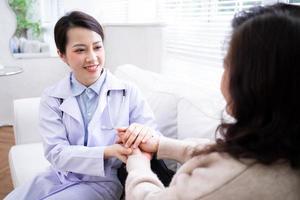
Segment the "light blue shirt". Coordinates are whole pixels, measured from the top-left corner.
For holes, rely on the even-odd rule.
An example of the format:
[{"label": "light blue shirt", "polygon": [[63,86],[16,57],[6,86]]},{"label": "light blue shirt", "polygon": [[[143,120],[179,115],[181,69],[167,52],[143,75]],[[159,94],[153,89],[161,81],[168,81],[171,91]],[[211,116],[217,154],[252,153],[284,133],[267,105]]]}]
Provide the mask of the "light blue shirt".
[{"label": "light blue shirt", "polygon": [[84,124],[84,131],[85,129],[84,138],[84,146],[88,145],[87,144],[88,132],[88,125],[93,116],[98,105],[99,100],[99,96],[101,89],[106,77],[106,71],[103,69],[101,76],[99,77],[97,81],[88,87],[85,86],[78,81],[76,79],[73,73],[72,72],[71,81],[71,89],[73,94],[76,98],[80,109]]}]

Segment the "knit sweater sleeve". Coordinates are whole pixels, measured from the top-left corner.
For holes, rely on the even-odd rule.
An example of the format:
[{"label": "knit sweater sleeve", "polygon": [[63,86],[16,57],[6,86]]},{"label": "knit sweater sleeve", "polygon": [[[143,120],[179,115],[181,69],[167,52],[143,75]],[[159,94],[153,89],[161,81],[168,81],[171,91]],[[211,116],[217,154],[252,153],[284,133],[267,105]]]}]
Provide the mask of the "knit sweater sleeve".
[{"label": "knit sweater sleeve", "polygon": [[159,146],[157,154],[157,158],[162,159],[170,159],[175,160],[181,163],[183,163],[190,159],[191,159],[193,153],[195,149],[195,148],[200,149],[205,147],[206,145],[211,143],[210,140],[206,139],[193,138],[182,140],[178,140],[170,138],[165,137],[161,137],[160,139]]},{"label": "knit sweater sleeve", "polygon": [[163,200],[176,199],[174,196],[176,193],[175,187],[171,187],[165,188],[164,186],[155,174],[151,171],[150,167],[150,163],[149,159],[142,155],[133,155],[128,158],[126,167],[127,165],[128,176],[126,180],[126,185],[125,189],[126,199],[131,200],[139,200],[141,199],[146,200],[150,200],[165,199]]},{"label": "knit sweater sleeve", "polygon": [[[155,174],[151,171],[149,159],[142,155],[133,155],[128,157],[127,164],[128,175],[125,188],[126,190],[126,199],[131,200],[155,200],[160,199],[169,200],[198,199],[205,199],[209,194],[212,199],[221,199],[219,198],[214,198],[223,186],[235,188],[239,185],[227,186],[234,179],[247,169],[247,166],[226,155],[222,155],[218,153],[212,153],[205,156],[198,156],[194,157],[188,161],[178,170],[173,178],[169,187],[164,187]],[[228,199],[228,196],[223,199]]]}]

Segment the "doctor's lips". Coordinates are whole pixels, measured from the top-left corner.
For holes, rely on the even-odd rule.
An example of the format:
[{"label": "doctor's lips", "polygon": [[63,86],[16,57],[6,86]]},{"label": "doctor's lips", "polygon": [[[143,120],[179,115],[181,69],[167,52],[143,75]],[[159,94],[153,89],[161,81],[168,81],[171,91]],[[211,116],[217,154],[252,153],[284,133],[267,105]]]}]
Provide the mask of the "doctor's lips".
[{"label": "doctor's lips", "polygon": [[89,65],[84,67],[84,69],[85,69],[90,72],[94,72],[98,70],[97,69],[99,65],[100,64],[95,64],[93,65]]}]

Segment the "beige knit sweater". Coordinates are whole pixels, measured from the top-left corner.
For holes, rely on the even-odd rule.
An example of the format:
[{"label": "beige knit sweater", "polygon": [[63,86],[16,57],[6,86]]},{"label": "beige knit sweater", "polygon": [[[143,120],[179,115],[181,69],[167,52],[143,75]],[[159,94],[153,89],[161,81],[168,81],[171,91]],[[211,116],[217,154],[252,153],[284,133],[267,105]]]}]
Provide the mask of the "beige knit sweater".
[{"label": "beige knit sweater", "polygon": [[213,153],[201,156],[190,157],[194,147],[201,148],[205,145],[204,140],[181,141],[162,137],[160,141],[158,153],[158,158],[167,158],[176,160],[183,164],[173,178],[169,187],[165,188],[155,175],[150,169],[150,163],[148,159],[141,155],[135,155],[129,156],[127,163],[128,177],[126,183],[126,200],[133,200],[151,199],[156,200],[174,200],[178,199],[191,200],[195,199],[208,200],[290,200],[300,200],[300,171],[291,169],[287,164],[274,164],[270,166],[261,165],[252,160],[246,160],[241,162],[225,154]]}]

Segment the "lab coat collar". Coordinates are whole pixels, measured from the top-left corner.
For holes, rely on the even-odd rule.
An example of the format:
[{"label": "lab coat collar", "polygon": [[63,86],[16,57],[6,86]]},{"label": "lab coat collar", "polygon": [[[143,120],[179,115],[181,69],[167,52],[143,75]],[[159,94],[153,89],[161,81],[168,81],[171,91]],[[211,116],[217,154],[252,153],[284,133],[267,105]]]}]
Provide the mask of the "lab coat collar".
[{"label": "lab coat collar", "polygon": [[72,73],[71,78],[71,87],[73,95],[73,96],[77,96],[81,94],[85,89],[89,88],[98,95],[100,94],[100,91],[104,82],[106,78],[107,70],[106,70],[103,68],[100,76],[93,84],[88,87],[87,87],[78,81],[75,76],[74,73]]},{"label": "lab coat collar", "polygon": [[73,96],[71,86],[71,78],[72,74],[71,72],[66,76],[53,87],[52,88],[49,92],[49,96],[50,96],[61,99],[65,99],[71,96]]},{"label": "lab coat collar", "polygon": [[[78,121],[83,125],[82,117],[80,111],[76,98],[73,94],[71,88],[71,73],[70,73],[49,91],[49,96],[55,97],[56,98],[63,99],[63,103],[61,104],[59,108],[64,112],[68,114],[74,118]],[[97,111],[98,114],[102,113],[107,104],[107,100],[106,96],[108,90],[121,90],[126,89],[124,82],[118,79],[111,73],[106,68],[107,72],[107,75],[100,93],[100,96],[97,110],[96,111],[94,115],[94,117]],[[78,106],[73,106],[76,105]]]},{"label": "lab coat collar", "polygon": [[[55,86],[51,92],[50,96],[62,99],[66,99],[73,96],[73,94],[71,88],[71,78],[72,74],[71,72]],[[115,77],[108,69],[105,69],[107,73],[106,80],[105,78],[102,90],[106,90],[106,92],[109,90],[121,90],[126,89],[124,82]]]}]

